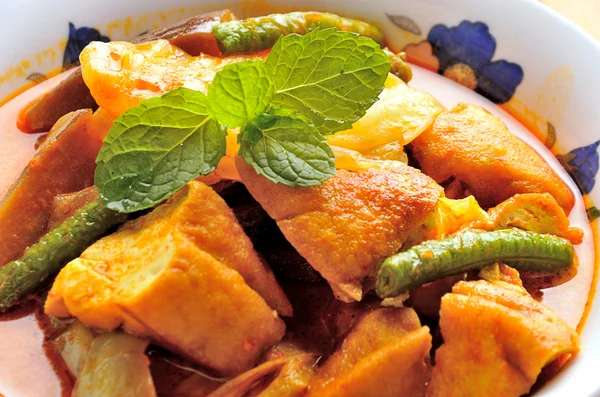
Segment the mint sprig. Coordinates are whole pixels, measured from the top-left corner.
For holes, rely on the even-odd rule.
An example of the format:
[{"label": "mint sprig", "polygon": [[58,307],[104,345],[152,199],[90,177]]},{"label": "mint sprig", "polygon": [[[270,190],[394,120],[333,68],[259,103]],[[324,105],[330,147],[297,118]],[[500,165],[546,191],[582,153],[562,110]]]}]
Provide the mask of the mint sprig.
[{"label": "mint sprig", "polygon": [[148,99],[126,112],[116,120],[98,156],[95,183],[105,204],[110,208],[122,212],[132,212],[154,206],[174,193],[194,178],[214,171],[225,152],[226,128],[241,127],[239,155],[260,174],[272,181],[293,187],[318,185],[335,175],[334,155],[324,136],[351,127],[377,99],[389,72],[390,60],[376,42],[353,33],[318,29],[304,36],[290,35],[281,37],[265,62],[253,61],[231,64],[219,71],[209,86],[207,95],[185,88],[179,88],[160,97]]},{"label": "mint sprig", "polygon": [[335,175],[335,164],[333,152],[324,136],[320,134],[318,130],[303,117],[291,110],[278,108],[272,108],[245,125],[240,136],[240,156],[260,174],[275,182],[290,186],[314,186]]},{"label": "mint sprig", "polygon": [[390,59],[373,40],[351,33],[328,29],[315,31],[305,36],[292,35],[279,39],[265,63],[272,68],[276,91],[271,103],[295,110],[309,118],[322,134],[330,134],[350,128],[354,122],[358,121],[377,100],[382,90],[391,65]]},{"label": "mint sprig", "polygon": [[95,183],[105,204],[108,208],[123,212],[132,212],[151,207],[169,197],[187,183],[200,175],[205,175],[215,170],[226,149],[226,127],[208,116],[207,99],[203,93],[185,88],[178,88],[160,97],[145,100],[140,105],[128,110],[115,121],[96,160]]},{"label": "mint sprig", "polygon": [[274,94],[274,85],[271,70],[262,61],[250,61],[236,63],[228,66],[216,74],[213,81],[208,88],[209,113],[214,118],[230,128],[238,127],[265,111]]}]

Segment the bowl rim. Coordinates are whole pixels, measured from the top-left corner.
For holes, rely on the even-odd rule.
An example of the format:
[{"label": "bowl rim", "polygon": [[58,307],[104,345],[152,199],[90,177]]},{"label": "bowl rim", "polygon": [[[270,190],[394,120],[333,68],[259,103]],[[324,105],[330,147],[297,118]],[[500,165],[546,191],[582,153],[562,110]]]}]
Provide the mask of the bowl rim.
[{"label": "bowl rim", "polygon": [[[600,55],[600,40],[597,39],[582,27],[564,15],[539,0],[512,0],[513,5],[527,7],[534,13],[540,15],[546,14],[548,21],[556,24],[560,24],[561,29],[567,31],[576,36],[590,48],[591,48]],[[600,324],[600,312],[596,313],[595,317],[592,316],[593,310],[598,308],[598,304],[600,283],[600,278],[598,274],[600,271],[600,253],[599,249],[600,241],[600,231],[598,227],[592,227],[595,255],[593,284],[588,299],[586,314],[578,330],[581,334],[593,325],[588,323],[593,317]],[[544,387],[546,391],[565,382],[569,378],[559,379],[559,376],[554,376],[548,384],[548,390]],[[590,383],[595,383],[593,392],[586,397],[600,396],[600,379]],[[446,3],[451,4],[453,0],[434,0],[435,3]],[[562,373],[569,368],[566,367],[572,366],[574,360],[570,360],[569,364],[560,371]],[[243,0],[234,0],[234,3],[239,3]],[[215,2],[213,6],[217,7],[219,2]],[[592,202],[599,200],[593,200],[590,196],[589,200]],[[4,98],[0,97],[0,103],[2,103]],[[324,1],[324,8],[328,8]],[[202,0],[197,1],[202,4]],[[0,4],[0,9],[3,8]]]}]

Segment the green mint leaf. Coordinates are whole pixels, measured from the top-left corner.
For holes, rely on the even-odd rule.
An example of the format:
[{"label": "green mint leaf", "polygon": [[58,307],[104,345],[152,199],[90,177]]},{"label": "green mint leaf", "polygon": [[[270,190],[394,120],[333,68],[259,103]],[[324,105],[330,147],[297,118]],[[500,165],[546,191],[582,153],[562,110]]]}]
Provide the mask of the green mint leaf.
[{"label": "green mint leaf", "polygon": [[132,212],[151,207],[167,198],[196,177],[212,172],[225,154],[227,128],[208,116],[207,97],[199,92],[184,88],[179,88],[160,97],[152,98],[129,110],[116,120],[104,143],[97,158],[97,168],[95,174],[95,183],[105,204],[109,208],[122,212]]},{"label": "green mint leaf", "polygon": [[271,72],[263,61],[252,61],[235,63],[227,66],[217,73],[208,88],[208,94],[209,112],[212,117],[230,128],[235,128],[240,126],[264,111],[265,111],[274,93],[274,84],[271,76]]},{"label": "green mint leaf", "polygon": [[266,62],[272,69],[276,92],[270,103],[294,110],[310,119],[322,134],[331,134],[348,128],[365,114],[366,110],[376,102],[390,70],[390,60],[375,41],[357,34],[329,29],[322,30],[318,29],[304,36],[292,35],[281,37],[272,50]]},{"label": "green mint leaf", "polygon": [[246,125],[241,131],[239,155],[260,174],[274,182],[293,187],[318,185],[336,174],[334,155],[323,135],[303,117],[290,110],[282,109],[272,109],[260,115]]}]

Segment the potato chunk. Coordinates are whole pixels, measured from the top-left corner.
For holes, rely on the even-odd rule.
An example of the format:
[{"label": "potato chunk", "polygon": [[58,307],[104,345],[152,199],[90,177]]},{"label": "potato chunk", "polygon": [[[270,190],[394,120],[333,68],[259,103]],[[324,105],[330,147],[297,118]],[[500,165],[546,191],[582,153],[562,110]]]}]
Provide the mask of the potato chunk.
[{"label": "potato chunk", "polygon": [[444,343],[436,353],[436,362],[426,396],[433,397],[472,396],[476,395],[505,397],[520,396],[528,392],[534,383],[542,368],[562,354],[573,353],[578,350],[578,335],[566,322],[544,305],[534,300],[522,287],[504,282],[471,281],[457,283],[450,294],[446,294],[441,301],[440,322]]},{"label": "potato chunk", "polygon": [[192,182],[169,202],[145,216],[128,223],[117,232],[100,240],[87,249],[79,258],[69,263],[56,278],[45,305],[46,312],[58,316],[73,315],[85,324],[110,331],[121,325],[130,333],[148,338],[189,358],[229,376],[237,374],[251,367],[265,347],[277,342],[283,335],[285,326],[272,307],[291,315],[291,307],[270,271],[260,259],[229,208],[212,189],[198,182]]},{"label": "potato chunk", "polygon": [[431,338],[428,327],[422,327],[414,310],[407,308],[397,309],[387,308],[373,311],[367,314],[358,322],[345,339],[341,346],[325,363],[309,386],[309,396],[320,396],[392,397],[401,396],[406,397],[423,396],[428,376],[428,366],[426,361],[431,347]]},{"label": "potato chunk", "polygon": [[347,301],[362,300],[362,282],[365,277],[373,274],[378,261],[397,252],[412,233],[419,229],[426,218],[434,211],[436,202],[442,193],[441,187],[428,177],[412,167],[402,165],[397,168],[383,170],[375,168],[360,172],[338,170],[336,176],[326,181],[321,186],[293,188],[274,183],[259,175],[239,156],[235,162],[243,182],[253,196],[277,223],[286,238],[309,263],[317,271],[328,281],[338,299]]},{"label": "potato chunk", "polygon": [[501,120],[478,106],[461,103],[450,111],[440,114],[431,127],[412,142],[413,154],[420,164],[422,171],[440,183],[454,180],[454,184],[462,184],[478,201],[484,207],[491,207],[519,193],[550,193],[568,215],[575,202],[573,193],[552,169],[531,147],[512,134]]}]

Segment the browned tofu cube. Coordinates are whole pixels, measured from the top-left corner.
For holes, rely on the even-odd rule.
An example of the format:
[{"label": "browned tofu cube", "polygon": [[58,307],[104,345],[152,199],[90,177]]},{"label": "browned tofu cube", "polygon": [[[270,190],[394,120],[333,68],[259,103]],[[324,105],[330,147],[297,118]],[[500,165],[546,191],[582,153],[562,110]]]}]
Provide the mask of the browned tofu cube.
[{"label": "browned tofu cube", "polygon": [[436,351],[436,362],[426,396],[433,397],[485,396],[490,397],[518,397],[528,392],[544,366],[563,354],[576,352],[578,348],[578,334],[565,321],[541,303],[534,300],[522,287],[504,282],[462,281],[455,285],[452,292],[442,298],[440,324],[445,343]]},{"label": "browned tofu cube", "polygon": [[270,271],[258,257],[231,211],[217,194],[204,184],[194,181],[168,203],[126,225],[117,232],[98,241],[62,270],[52,286],[45,307],[46,312],[58,316],[73,315],[85,324],[109,331],[121,326],[130,333],[152,339],[158,343],[227,376],[235,375],[252,367],[264,349],[280,340],[286,328],[272,306],[290,306]]}]

